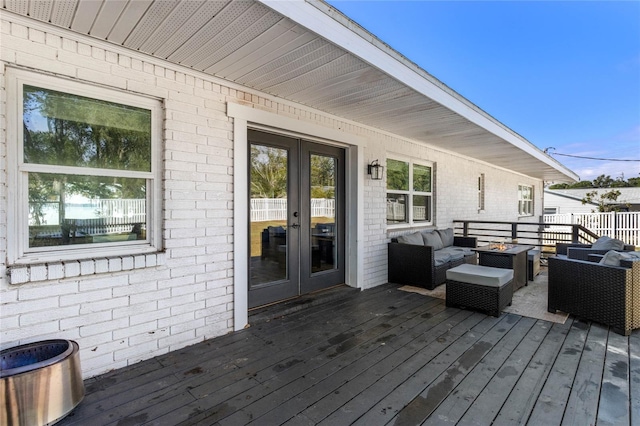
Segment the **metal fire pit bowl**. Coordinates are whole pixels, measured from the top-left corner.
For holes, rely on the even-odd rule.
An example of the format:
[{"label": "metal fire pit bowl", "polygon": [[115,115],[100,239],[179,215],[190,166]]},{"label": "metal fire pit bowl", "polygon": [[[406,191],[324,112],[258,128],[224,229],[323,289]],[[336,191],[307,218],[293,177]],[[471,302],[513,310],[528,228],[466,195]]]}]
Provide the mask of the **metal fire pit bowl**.
[{"label": "metal fire pit bowl", "polygon": [[47,340],[14,347],[0,351],[0,425],[50,425],[60,420],[75,408],[83,398],[85,392],[81,372],[78,343],[70,340]]}]

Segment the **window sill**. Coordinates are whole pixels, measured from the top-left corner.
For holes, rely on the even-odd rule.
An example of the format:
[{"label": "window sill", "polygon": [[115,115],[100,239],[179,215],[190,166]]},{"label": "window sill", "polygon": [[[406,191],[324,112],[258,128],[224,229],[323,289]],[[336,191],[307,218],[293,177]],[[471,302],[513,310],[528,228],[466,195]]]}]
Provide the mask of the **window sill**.
[{"label": "window sill", "polygon": [[8,268],[8,275],[9,283],[13,285],[52,280],[117,272],[140,269],[158,266],[165,264],[165,253],[160,252],[146,254],[117,256],[91,259],[71,260],[25,265],[15,265]]}]

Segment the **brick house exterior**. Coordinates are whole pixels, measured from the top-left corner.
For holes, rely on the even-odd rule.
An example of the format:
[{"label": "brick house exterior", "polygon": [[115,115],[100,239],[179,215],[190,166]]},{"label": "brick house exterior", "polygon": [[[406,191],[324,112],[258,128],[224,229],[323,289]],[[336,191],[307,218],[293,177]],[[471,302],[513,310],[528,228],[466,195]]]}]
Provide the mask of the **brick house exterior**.
[{"label": "brick house exterior", "polygon": [[[0,254],[1,348],[48,338],[68,338],[80,343],[84,377],[89,377],[231,332],[246,325],[246,302],[240,294],[247,279],[240,254],[247,250],[239,235],[238,195],[246,192],[240,186],[247,181],[238,165],[246,164],[246,156],[236,156],[245,124],[266,121],[289,132],[301,125],[320,138],[338,140],[351,155],[347,165],[353,213],[348,248],[350,255],[346,284],[366,290],[387,282],[387,244],[391,233],[403,231],[386,226],[386,182],[367,179],[365,166],[376,158],[382,162],[390,155],[427,160],[434,165],[434,222],[428,226],[440,228],[450,227],[454,219],[518,221],[518,184],[533,187],[533,218],[542,216],[543,179],[495,165],[416,140],[397,135],[300,104],[87,36],[1,11],[0,88]],[[8,235],[11,227],[9,170],[15,167],[11,149],[17,133],[9,114],[16,101],[8,97],[8,82],[19,72],[39,74],[156,99],[162,106],[162,157],[161,225],[162,247],[159,251],[38,263],[11,263],[13,246]],[[485,209],[479,212],[477,180],[482,173],[485,184]],[[573,174],[559,166],[557,170],[571,181]]]}]

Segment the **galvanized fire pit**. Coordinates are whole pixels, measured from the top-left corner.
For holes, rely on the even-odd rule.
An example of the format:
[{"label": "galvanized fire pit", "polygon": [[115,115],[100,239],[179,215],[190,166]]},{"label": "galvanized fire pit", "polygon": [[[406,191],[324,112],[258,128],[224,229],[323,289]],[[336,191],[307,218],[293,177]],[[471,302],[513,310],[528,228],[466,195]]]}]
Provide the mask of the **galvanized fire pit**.
[{"label": "galvanized fire pit", "polygon": [[47,340],[18,346],[0,351],[0,400],[2,404],[0,410],[0,425],[47,425],[55,423],[64,417],[80,403],[84,396],[84,386],[81,373],[78,343],[70,340]]}]

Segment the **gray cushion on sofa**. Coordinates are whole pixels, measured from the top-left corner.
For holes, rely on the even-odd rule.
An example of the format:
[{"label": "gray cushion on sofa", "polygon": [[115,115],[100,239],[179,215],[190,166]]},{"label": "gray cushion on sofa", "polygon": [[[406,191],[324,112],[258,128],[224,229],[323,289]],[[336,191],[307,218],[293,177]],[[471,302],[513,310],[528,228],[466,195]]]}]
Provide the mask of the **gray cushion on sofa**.
[{"label": "gray cushion on sofa", "polygon": [[443,248],[444,246],[439,234],[436,232],[424,232],[422,234],[424,241],[424,245],[431,246],[432,246],[434,250],[439,250]]},{"label": "gray cushion on sofa", "polygon": [[620,240],[611,238],[607,236],[603,236],[597,239],[591,247],[592,249],[603,250],[624,250],[624,242]]},{"label": "gray cushion on sofa", "polygon": [[437,250],[439,251],[434,251],[434,262],[436,267],[444,264],[451,260],[451,255],[448,253],[441,250]]},{"label": "gray cushion on sofa", "polygon": [[406,235],[398,236],[396,240],[400,243],[416,245],[424,245],[424,240],[422,234],[419,232],[414,232],[414,233]]},{"label": "gray cushion on sofa", "polygon": [[453,228],[449,228],[445,229],[437,230],[437,231],[442,241],[444,247],[446,247],[453,246],[454,242],[454,232]]},{"label": "gray cushion on sofa", "polygon": [[471,249],[471,248],[452,246],[448,246],[450,247],[444,247],[441,251],[448,253],[453,256],[452,260],[456,260],[461,258],[465,256],[471,255],[474,253]]}]

